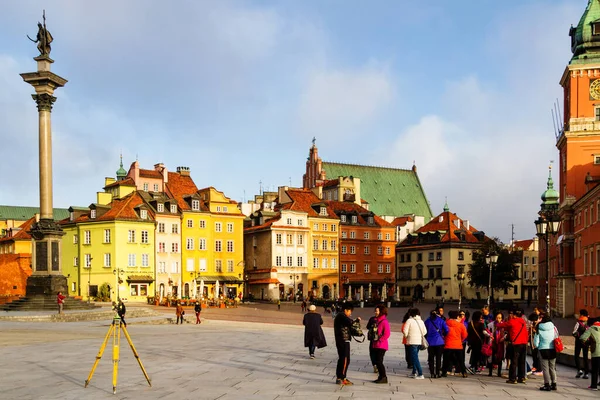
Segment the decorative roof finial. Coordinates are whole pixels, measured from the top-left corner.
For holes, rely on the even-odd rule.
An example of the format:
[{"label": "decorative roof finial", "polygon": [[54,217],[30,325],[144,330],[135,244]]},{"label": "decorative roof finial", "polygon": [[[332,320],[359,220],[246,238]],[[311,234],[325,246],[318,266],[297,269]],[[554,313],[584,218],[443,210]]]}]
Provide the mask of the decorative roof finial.
[{"label": "decorative roof finial", "polygon": [[445,199],[444,212],[449,212],[449,207],[447,201],[447,197],[446,195]]},{"label": "decorative roof finial", "polygon": [[123,168],[122,153],[120,155],[120,167],[116,172],[117,179],[118,181],[123,180],[126,176],[127,175],[127,171]]},{"label": "decorative roof finial", "polygon": [[312,142],[313,148],[316,144],[316,137],[313,137]]}]

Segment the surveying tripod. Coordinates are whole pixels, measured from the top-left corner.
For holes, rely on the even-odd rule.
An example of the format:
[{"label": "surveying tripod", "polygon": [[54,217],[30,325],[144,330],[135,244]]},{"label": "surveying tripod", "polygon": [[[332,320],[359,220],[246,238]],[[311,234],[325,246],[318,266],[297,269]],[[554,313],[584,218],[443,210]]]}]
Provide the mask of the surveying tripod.
[{"label": "surveying tripod", "polygon": [[118,315],[114,315],[113,319],[108,332],[105,337],[89,375],[84,387],[87,387],[91,380],[97,366],[101,359],[109,339],[112,334],[113,346],[113,373],[112,377],[113,389],[113,394],[116,394],[118,372],[120,337],[120,331],[122,330],[143,373],[149,385],[151,386],[151,381],[134,346],[130,336],[125,326]]}]

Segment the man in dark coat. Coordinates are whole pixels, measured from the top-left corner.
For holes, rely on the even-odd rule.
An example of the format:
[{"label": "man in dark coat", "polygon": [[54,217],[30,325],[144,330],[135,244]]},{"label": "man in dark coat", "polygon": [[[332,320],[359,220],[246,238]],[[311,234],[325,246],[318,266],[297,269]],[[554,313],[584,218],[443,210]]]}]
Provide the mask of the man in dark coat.
[{"label": "man in dark coat", "polygon": [[316,305],[310,305],[308,313],[304,315],[303,324],[305,327],[304,342],[304,346],[308,347],[310,358],[314,360],[315,348],[322,348],[327,346],[326,340],[321,325],[323,324],[323,320],[320,314],[316,313]]},{"label": "man in dark coat", "polygon": [[[350,318],[353,310],[352,304],[348,303],[344,303],[342,306],[342,312],[337,314],[334,320],[334,333],[338,355],[338,360],[336,370],[336,384],[345,385],[352,385],[353,383],[346,378],[347,371],[350,360],[350,352],[351,328],[354,321]],[[360,317],[356,319],[360,322]]]}]

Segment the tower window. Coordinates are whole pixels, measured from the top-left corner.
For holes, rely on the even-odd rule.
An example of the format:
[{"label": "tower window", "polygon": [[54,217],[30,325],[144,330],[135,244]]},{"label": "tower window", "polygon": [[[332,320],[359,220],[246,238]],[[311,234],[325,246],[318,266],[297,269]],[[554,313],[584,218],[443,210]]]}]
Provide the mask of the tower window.
[{"label": "tower window", "polygon": [[596,107],[595,110],[595,121],[600,121],[600,107]]},{"label": "tower window", "polygon": [[600,165],[600,155],[596,155],[595,153],[594,158],[594,164],[596,165]]},{"label": "tower window", "polygon": [[600,35],[600,21],[592,23],[592,35],[595,36]]}]

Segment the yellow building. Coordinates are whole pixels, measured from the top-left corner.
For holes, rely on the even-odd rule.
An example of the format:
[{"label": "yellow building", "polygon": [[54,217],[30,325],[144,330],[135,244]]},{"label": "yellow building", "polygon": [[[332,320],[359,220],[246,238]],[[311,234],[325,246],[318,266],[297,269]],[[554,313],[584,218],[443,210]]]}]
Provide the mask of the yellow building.
[{"label": "yellow building", "polygon": [[238,208],[236,203],[212,186],[182,197],[185,204],[182,208],[182,236],[183,288],[182,297],[187,298],[217,298],[221,295],[228,297],[238,296],[243,290],[243,274],[244,270],[243,253],[243,222],[245,217]]},{"label": "yellow building", "polygon": [[69,284],[69,295],[79,295],[85,299],[98,297],[100,287],[104,284],[111,285],[110,297],[113,301],[120,297],[123,301],[146,302],[148,296],[153,296],[155,291],[154,283],[155,267],[154,255],[155,225],[154,214],[138,192],[134,190],[122,198],[112,197],[108,192],[98,193],[98,202],[93,204],[86,210],[70,208],[70,217],[60,222],[65,232],[63,239],[63,272],[67,277]]}]

